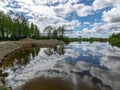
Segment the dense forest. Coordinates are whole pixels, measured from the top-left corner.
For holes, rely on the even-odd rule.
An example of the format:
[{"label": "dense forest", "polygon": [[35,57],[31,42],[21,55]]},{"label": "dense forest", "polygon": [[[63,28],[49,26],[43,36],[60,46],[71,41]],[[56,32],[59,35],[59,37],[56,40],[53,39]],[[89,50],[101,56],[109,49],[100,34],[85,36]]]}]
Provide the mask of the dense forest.
[{"label": "dense forest", "polygon": [[0,13],[0,40],[18,40],[29,37],[30,38],[38,38],[40,37],[40,33],[37,26],[32,23],[31,22],[30,26],[26,18],[22,15],[21,16],[17,15],[13,15],[14,17],[15,18],[11,18],[9,14],[5,14],[1,12]]}]

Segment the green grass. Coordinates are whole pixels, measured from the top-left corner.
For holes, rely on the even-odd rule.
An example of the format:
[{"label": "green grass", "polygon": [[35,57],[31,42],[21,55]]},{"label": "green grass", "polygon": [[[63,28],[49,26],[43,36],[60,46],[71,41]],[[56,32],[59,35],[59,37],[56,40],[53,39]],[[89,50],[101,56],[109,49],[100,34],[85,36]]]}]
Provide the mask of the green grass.
[{"label": "green grass", "polygon": [[1,88],[0,86],[0,90],[8,90],[7,87],[3,86]]}]

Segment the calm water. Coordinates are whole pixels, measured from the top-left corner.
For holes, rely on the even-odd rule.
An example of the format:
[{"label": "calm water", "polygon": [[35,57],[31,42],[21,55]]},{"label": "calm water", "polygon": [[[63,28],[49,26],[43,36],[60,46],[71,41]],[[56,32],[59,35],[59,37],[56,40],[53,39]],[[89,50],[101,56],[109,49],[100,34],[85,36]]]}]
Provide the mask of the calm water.
[{"label": "calm water", "polygon": [[5,78],[5,82],[7,86],[9,86],[14,90],[120,90],[120,48],[110,46],[109,43],[101,43],[95,42],[91,44],[87,42],[81,42],[83,43],[75,42],[65,46],[60,46],[53,48],[41,48],[21,49],[16,51],[7,57],[5,61],[3,63],[3,69],[4,71],[9,73],[8,77]]}]

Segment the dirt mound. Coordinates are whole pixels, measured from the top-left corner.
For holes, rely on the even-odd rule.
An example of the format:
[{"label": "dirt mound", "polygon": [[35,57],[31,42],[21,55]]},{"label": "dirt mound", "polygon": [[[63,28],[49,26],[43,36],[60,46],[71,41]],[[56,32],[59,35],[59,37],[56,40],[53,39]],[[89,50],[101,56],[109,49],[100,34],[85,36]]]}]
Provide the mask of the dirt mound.
[{"label": "dirt mound", "polygon": [[35,39],[29,38],[25,38],[23,39],[19,40],[21,41],[35,41]]}]

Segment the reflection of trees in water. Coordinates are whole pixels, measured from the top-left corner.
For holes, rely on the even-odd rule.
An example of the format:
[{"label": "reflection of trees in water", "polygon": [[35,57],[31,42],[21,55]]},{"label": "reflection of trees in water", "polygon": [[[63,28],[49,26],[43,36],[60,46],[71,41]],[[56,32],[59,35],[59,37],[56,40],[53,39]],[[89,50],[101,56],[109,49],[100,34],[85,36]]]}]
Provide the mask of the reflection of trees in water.
[{"label": "reflection of trees in water", "polygon": [[28,61],[33,58],[38,55],[38,54],[40,50],[40,48],[31,48],[33,49],[30,48],[28,49],[19,49],[14,52],[8,56],[7,56],[3,62],[3,66],[2,64],[3,68],[12,67],[16,65],[25,65],[30,62]]},{"label": "reflection of trees in water", "polygon": [[114,42],[116,43],[110,42],[109,42],[113,48],[114,46],[120,48],[120,42]]},{"label": "reflection of trees in water", "polygon": [[45,54],[49,56],[54,55],[52,54],[64,55],[65,51],[64,50],[64,46],[60,45],[62,46],[58,46],[53,48],[48,48],[44,50]]},{"label": "reflection of trees in water", "polygon": [[[37,56],[38,56],[39,51],[40,53],[40,48],[29,48],[27,49],[19,49],[9,55],[4,59],[6,60],[3,60],[2,65],[2,66],[4,69],[7,68],[12,67],[16,65],[19,65],[17,66],[22,65],[24,66],[30,62],[28,61],[32,59]],[[64,55],[64,46],[58,46],[54,48],[48,48],[45,50],[44,51],[45,54],[49,56],[54,55],[52,54]]]}]

